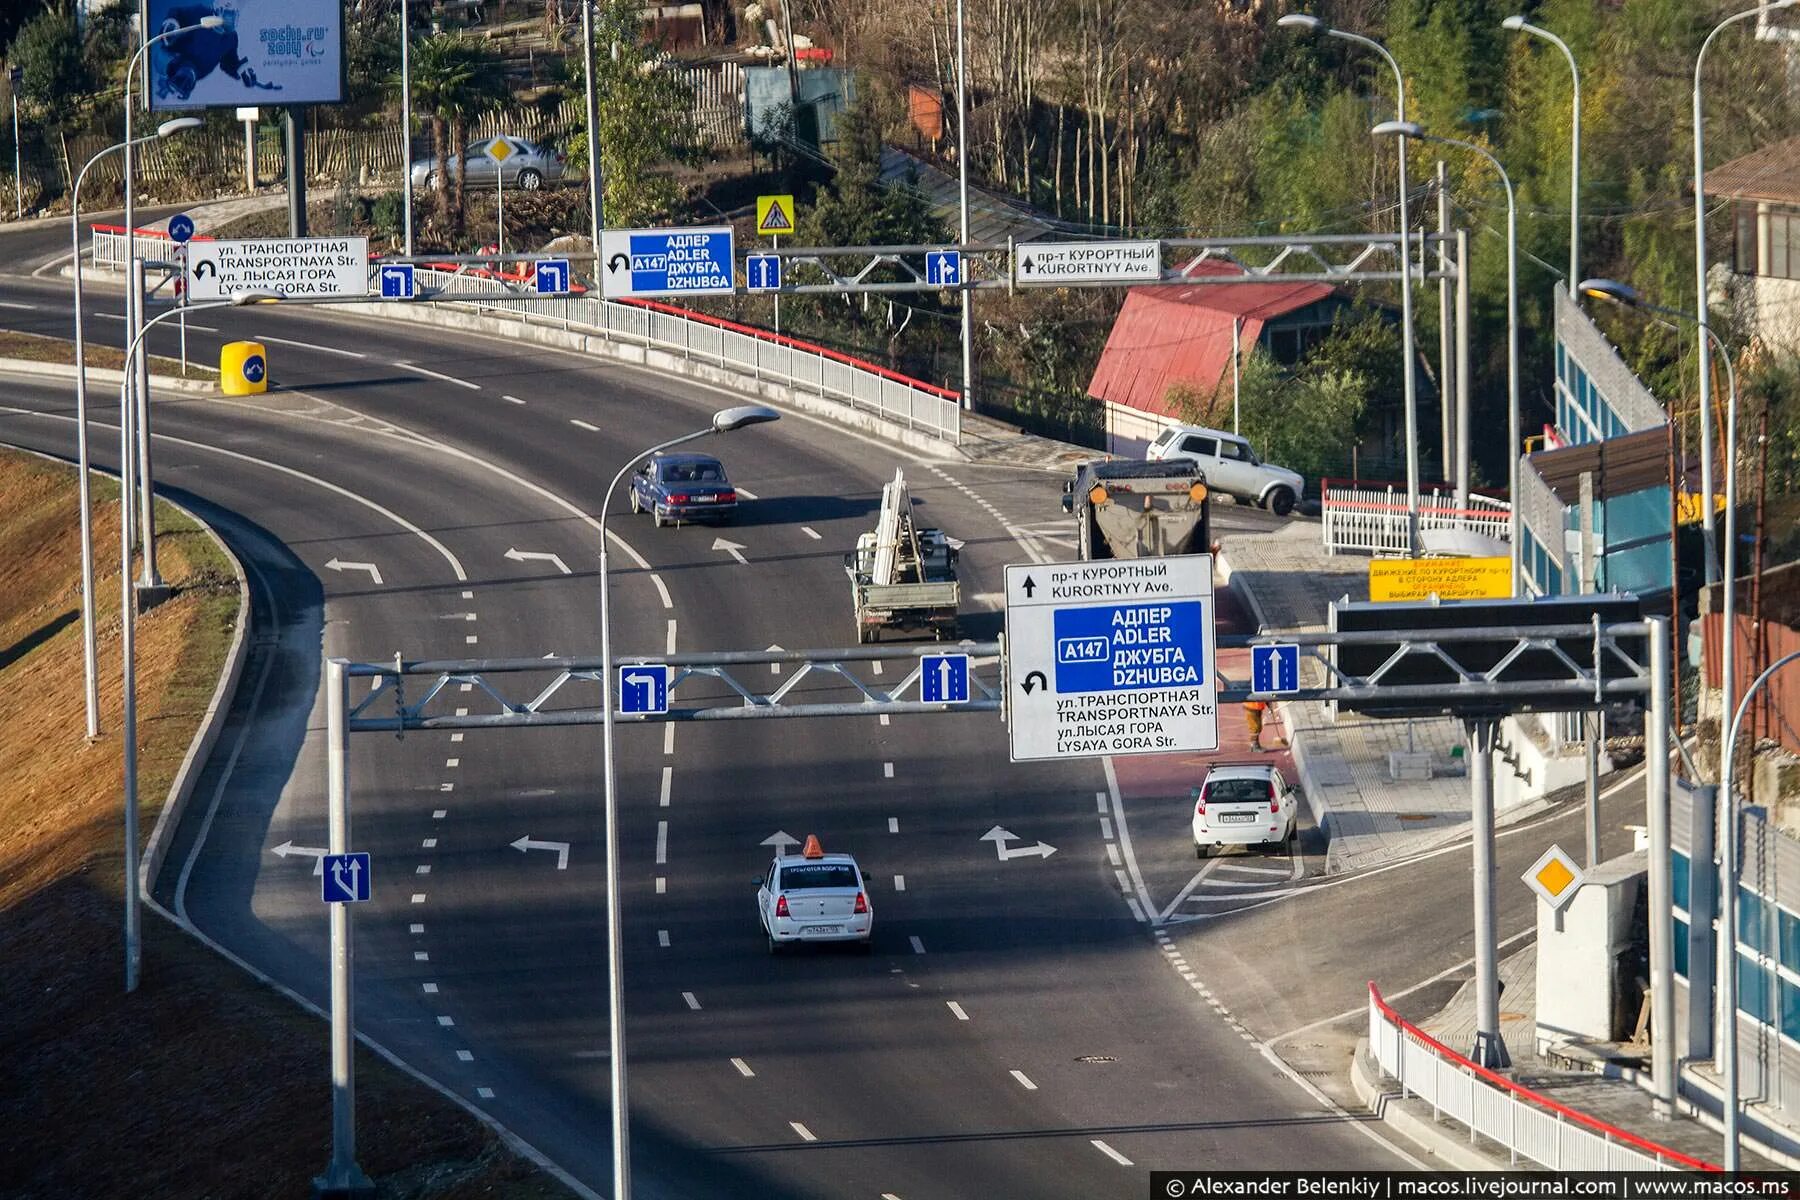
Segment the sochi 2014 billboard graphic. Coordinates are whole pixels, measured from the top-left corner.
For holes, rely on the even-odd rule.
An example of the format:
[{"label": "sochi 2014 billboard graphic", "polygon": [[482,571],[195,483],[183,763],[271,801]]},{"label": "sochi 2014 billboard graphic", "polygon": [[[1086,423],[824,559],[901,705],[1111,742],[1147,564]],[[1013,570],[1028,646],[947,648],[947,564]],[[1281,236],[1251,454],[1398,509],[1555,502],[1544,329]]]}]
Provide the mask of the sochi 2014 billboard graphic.
[{"label": "sochi 2014 billboard graphic", "polygon": [[[149,37],[179,31],[155,43],[149,54],[151,107],[162,110],[253,105],[336,103],[343,99],[343,52],[341,0],[147,0]],[[220,23],[210,29],[201,23],[216,16]]]}]

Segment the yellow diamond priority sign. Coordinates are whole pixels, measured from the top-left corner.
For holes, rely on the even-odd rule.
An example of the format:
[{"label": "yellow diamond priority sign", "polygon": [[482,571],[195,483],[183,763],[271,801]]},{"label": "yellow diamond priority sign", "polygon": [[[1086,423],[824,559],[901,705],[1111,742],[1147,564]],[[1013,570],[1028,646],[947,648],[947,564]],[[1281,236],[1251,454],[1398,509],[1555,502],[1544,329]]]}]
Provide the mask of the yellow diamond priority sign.
[{"label": "yellow diamond priority sign", "polygon": [[1579,866],[1559,846],[1552,844],[1522,876],[1523,881],[1555,911],[1559,911],[1573,899],[1585,878]]},{"label": "yellow diamond priority sign", "polygon": [[497,162],[503,162],[514,153],[513,147],[505,137],[495,139],[490,145],[488,153],[490,158]]},{"label": "yellow diamond priority sign", "polygon": [[767,236],[795,233],[795,209],[794,198],[791,194],[758,196],[756,211],[756,235]]}]

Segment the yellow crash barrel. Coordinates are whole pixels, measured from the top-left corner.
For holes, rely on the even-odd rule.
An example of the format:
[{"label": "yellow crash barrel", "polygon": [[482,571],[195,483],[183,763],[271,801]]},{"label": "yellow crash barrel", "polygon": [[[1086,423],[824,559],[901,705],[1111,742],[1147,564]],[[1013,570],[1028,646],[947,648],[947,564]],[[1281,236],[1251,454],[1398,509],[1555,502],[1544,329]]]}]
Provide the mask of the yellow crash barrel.
[{"label": "yellow crash barrel", "polygon": [[268,366],[265,349],[261,343],[250,341],[239,341],[225,344],[221,351],[220,368],[221,388],[225,395],[248,395],[264,393],[267,389]]}]

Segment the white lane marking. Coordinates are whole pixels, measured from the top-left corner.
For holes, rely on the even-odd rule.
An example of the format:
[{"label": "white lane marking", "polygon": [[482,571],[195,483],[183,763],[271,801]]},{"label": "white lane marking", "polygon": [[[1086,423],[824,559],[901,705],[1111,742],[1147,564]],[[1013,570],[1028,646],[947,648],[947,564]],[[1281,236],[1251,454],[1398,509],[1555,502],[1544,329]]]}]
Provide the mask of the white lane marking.
[{"label": "white lane marking", "polygon": [[799,1122],[790,1122],[790,1126],[801,1139],[807,1142],[813,1142],[817,1140],[816,1136],[803,1124]]},{"label": "white lane marking", "polygon": [[685,1002],[690,1010],[697,1011],[701,1009],[701,1005],[694,993],[690,991],[683,991],[681,994]]},{"label": "white lane marking", "polygon": [[1121,863],[1120,853],[1116,843],[1108,842],[1106,846],[1110,863],[1117,868]]},{"label": "white lane marking", "polygon": [[464,613],[465,620],[472,622],[478,619],[477,613],[471,611],[465,614]]},{"label": "white lane marking", "polygon": [[422,935],[425,931],[425,926],[420,923],[414,923],[409,926],[409,933],[416,935]]},{"label": "white lane marking", "polygon": [[659,575],[654,573],[649,576],[657,590],[663,607],[668,610],[673,608],[672,599],[666,585]]},{"label": "white lane marking", "polygon": [[914,953],[922,955],[926,952],[921,940],[918,936],[915,935],[908,938]]},{"label": "white lane marking", "polygon": [[666,647],[666,653],[671,655],[676,652],[677,638],[677,622],[673,617],[667,620]]},{"label": "white lane marking", "polygon": [[365,354],[301,341],[286,339],[264,334],[255,334],[252,340],[289,346],[356,359],[364,359],[369,357]]},{"label": "white lane marking", "polygon": [[888,833],[898,833],[899,829],[898,818],[890,817],[888,820]]},{"label": "white lane marking", "polygon": [[473,591],[465,590],[461,592],[461,598],[467,600],[471,600],[475,597]]},{"label": "white lane marking", "polygon": [[103,319],[124,322],[126,319],[123,315],[106,312],[94,312],[89,314],[89,319]]},{"label": "white lane marking", "polygon": [[460,717],[469,715],[469,709],[466,707],[458,707],[455,711],[455,715]]},{"label": "white lane marking", "polygon": [[1097,1149],[1121,1165],[1126,1166],[1134,1165],[1132,1161],[1114,1149],[1104,1141],[1099,1139],[1091,1139],[1091,1144]]},{"label": "white lane marking", "polygon": [[571,419],[570,423],[575,426],[584,430],[592,432],[599,432],[599,427],[586,421],[579,419]]},{"label": "white lane marking", "polygon": [[502,399],[516,405],[524,405],[528,402],[524,400],[510,395],[503,394]]},{"label": "white lane marking", "polygon": [[1036,1084],[1032,1081],[1021,1071],[1014,1069],[1009,1073],[1024,1089],[1032,1091],[1038,1090]]},{"label": "white lane marking", "polygon": [[1104,815],[1108,813],[1108,798],[1106,793],[1102,792],[1096,792],[1097,810],[1099,814]]},{"label": "white lane marking", "polygon": [[755,1073],[745,1061],[741,1058],[733,1057],[730,1061],[742,1077],[749,1078],[754,1077]]},{"label": "white lane marking", "polygon": [[890,779],[894,777],[894,764],[891,762],[883,762],[883,777]]},{"label": "white lane marking", "polygon": [[674,752],[674,744],[675,724],[671,722],[665,725],[664,744],[663,751],[665,755],[672,755]]},{"label": "white lane marking", "polygon": [[426,901],[427,893],[412,893],[409,901],[413,904],[421,904]]},{"label": "white lane marking", "polygon": [[432,816],[434,820],[443,820],[447,815],[447,809],[439,809],[433,811]]},{"label": "white lane marking", "polygon": [[658,930],[657,934],[659,946],[665,948],[669,947],[670,943],[670,938],[668,930]]},{"label": "white lane marking", "polygon": [[955,1001],[946,1001],[947,1005],[952,1014],[960,1021],[966,1021],[970,1020],[969,1016],[960,1004]]},{"label": "white lane marking", "polygon": [[666,877],[659,876],[655,878],[655,892],[660,895],[666,893]]},{"label": "white lane marking", "polygon": [[450,735],[450,741],[453,743],[461,743],[464,739],[464,734],[461,732],[455,732]]},{"label": "white lane marking", "polygon": [[425,951],[415,951],[413,954],[414,961],[421,962],[429,962],[429,953]]},{"label": "white lane marking", "polygon": [[460,1062],[472,1062],[475,1058],[471,1051],[464,1049],[460,1049],[456,1051],[456,1056]]},{"label": "white lane marking", "polygon": [[809,526],[802,526],[801,529],[811,540],[821,540],[823,536]]},{"label": "white lane marking", "polygon": [[421,876],[431,874],[431,864],[419,864],[415,870],[415,874]]},{"label": "white lane marking", "polygon": [[422,989],[425,994],[437,994],[439,990],[438,984],[434,982],[422,983]]},{"label": "white lane marking", "polygon": [[1101,817],[1100,821],[1103,838],[1109,841],[1113,839],[1115,835],[1112,821],[1110,817]]},{"label": "white lane marking", "polygon": [[439,1015],[436,1019],[438,1024],[442,1027],[454,1027],[455,1022],[453,1018],[447,1015]]},{"label": "white lane marking", "polygon": [[459,685],[459,691],[465,693],[471,692],[473,689],[473,684],[469,683],[464,683]]},{"label": "white lane marking", "polygon": [[[1128,896],[1134,894],[1139,902],[1139,911],[1155,914],[1156,910],[1142,877],[1133,849],[1113,761],[1109,757],[1102,760],[1113,812],[1116,818],[1118,838],[1133,887],[1125,889]],[[1152,919],[1152,924],[1160,923],[1160,916]]]},{"label": "white lane marking", "polygon": [[872,673],[878,676],[883,674],[882,662],[879,660],[872,660]]},{"label": "white lane marking", "polygon": [[1219,868],[1222,871],[1230,871],[1286,877],[1290,875],[1290,869],[1285,867],[1281,868],[1268,867],[1227,861],[1222,861]]},{"label": "white lane marking", "polygon": [[658,822],[656,845],[656,855],[655,860],[657,865],[665,865],[667,860],[667,845],[668,823],[665,819]]},{"label": "white lane marking", "polygon": [[665,765],[662,770],[659,807],[668,808],[670,804],[672,781],[672,767]]},{"label": "white lane marking", "polygon": [[39,307],[34,304],[16,302],[0,301],[0,307],[23,310],[30,310],[34,311]]},{"label": "white lane marking", "polygon": [[448,769],[454,769],[460,766],[460,758],[446,758],[445,767]]},{"label": "white lane marking", "polygon": [[495,1094],[492,1088],[486,1087],[478,1087],[476,1090],[477,1096],[482,1099],[493,1099]]},{"label": "white lane marking", "polygon": [[1115,870],[1115,876],[1116,880],[1123,895],[1129,896],[1131,891],[1130,884],[1125,871],[1121,870]]},{"label": "white lane marking", "polygon": [[393,362],[393,366],[447,383],[473,390],[481,390],[481,385],[469,381],[463,380],[412,364],[403,362]]},{"label": "white lane marking", "polygon": [[1143,909],[1135,898],[1127,898],[1128,907],[1136,921],[1142,924],[1145,920],[1145,914]]},{"label": "white lane marking", "polygon": [[888,726],[890,723],[890,719],[888,714],[880,714],[879,721],[882,726]]},{"label": "white lane marking", "polygon": [[468,645],[474,645],[478,644],[478,635],[467,635],[464,642]]},{"label": "white lane marking", "polygon": [[445,793],[453,792],[455,785],[452,783],[444,783],[440,785],[440,792]]},{"label": "white lane marking", "polygon": [[756,494],[745,488],[740,485],[736,485],[734,489],[738,495],[742,498],[754,501],[760,498]]},{"label": "white lane marking", "polygon": [[906,889],[904,874],[894,874],[894,891],[903,893]]}]

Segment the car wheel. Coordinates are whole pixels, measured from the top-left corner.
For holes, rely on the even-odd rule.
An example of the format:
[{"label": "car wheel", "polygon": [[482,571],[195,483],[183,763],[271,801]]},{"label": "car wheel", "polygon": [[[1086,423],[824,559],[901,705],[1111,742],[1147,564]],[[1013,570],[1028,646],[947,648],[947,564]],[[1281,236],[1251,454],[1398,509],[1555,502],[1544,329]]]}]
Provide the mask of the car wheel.
[{"label": "car wheel", "polygon": [[865,939],[859,943],[858,948],[859,952],[865,956],[870,956],[873,952],[873,941],[872,933],[870,937]]},{"label": "car wheel", "polygon": [[534,191],[541,187],[542,179],[541,173],[534,169],[527,169],[520,171],[516,185],[523,190]]},{"label": "car wheel", "polygon": [[642,511],[642,504],[638,492],[634,489],[630,495],[630,504],[631,510],[634,515],[639,515]]},{"label": "car wheel", "polygon": [[1295,506],[1296,499],[1292,490],[1285,487],[1278,487],[1269,494],[1267,501],[1267,507],[1278,516],[1286,516],[1292,512]]},{"label": "car wheel", "polygon": [[782,949],[781,943],[780,943],[770,935],[765,935],[767,944],[767,949],[770,956],[779,956]]},{"label": "car wheel", "polygon": [[668,520],[663,513],[652,508],[652,513],[655,525],[658,529],[664,527],[668,524]]},{"label": "car wheel", "polygon": [[1197,860],[1205,860],[1209,855],[1208,847],[1196,843],[1195,848],[1195,856]]}]

